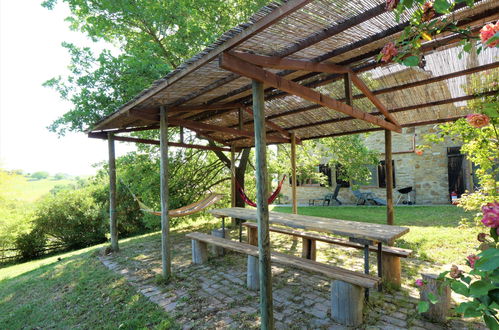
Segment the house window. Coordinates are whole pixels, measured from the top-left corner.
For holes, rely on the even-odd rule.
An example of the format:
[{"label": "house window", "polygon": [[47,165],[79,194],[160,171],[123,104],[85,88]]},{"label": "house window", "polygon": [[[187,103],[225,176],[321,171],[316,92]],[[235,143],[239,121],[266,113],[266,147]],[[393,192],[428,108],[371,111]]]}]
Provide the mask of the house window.
[{"label": "house window", "polygon": [[[380,162],[377,168],[378,180],[378,187],[382,188],[386,188],[386,165],[385,161],[380,161]],[[396,185],[395,176],[395,169],[394,162],[392,159],[393,179],[393,187],[397,186]]]},{"label": "house window", "polygon": [[350,182],[348,181],[342,180],[340,177],[345,174],[345,171],[344,166],[343,166],[340,164],[336,164],[335,170],[336,174],[336,184],[338,184],[342,186],[343,187],[350,187]]},{"label": "house window", "polygon": [[321,184],[322,187],[331,187],[332,185],[332,173],[331,169],[328,164],[322,164],[320,165],[319,166],[319,173],[320,173],[324,174],[327,178],[327,183],[325,184]]}]

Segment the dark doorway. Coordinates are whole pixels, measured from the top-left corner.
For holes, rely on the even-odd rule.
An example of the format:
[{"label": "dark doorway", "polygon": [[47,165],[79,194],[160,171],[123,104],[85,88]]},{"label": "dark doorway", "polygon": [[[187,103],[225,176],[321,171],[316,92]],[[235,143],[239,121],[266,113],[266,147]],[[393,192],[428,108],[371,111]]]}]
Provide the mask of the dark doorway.
[{"label": "dark doorway", "polygon": [[460,197],[465,191],[465,168],[464,164],[465,160],[464,156],[460,152],[460,147],[447,147],[448,167],[449,196],[453,191]]}]

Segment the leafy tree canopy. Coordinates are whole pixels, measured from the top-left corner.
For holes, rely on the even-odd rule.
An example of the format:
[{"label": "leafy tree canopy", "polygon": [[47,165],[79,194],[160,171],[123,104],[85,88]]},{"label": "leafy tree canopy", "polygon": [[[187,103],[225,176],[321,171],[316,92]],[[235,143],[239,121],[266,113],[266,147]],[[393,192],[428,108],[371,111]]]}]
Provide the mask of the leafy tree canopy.
[{"label": "leafy tree canopy", "polygon": [[[68,76],[64,77],[59,76],[48,80],[44,85],[58,90],[60,97],[73,103],[73,108],[61,117],[54,121],[49,129],[62,135],[69,131],[82,131],[103,116],[112,112],[118,107],[131,99],[155,80],[161,77],[201,50],[230,28],[245,20],[269,0],[178,0],[174,1],[166,0],[143,1],[131,0],[61,0],[69,5],[71,13],[66,19],[70,24],[71,29],[85,34],[95,41],[104,41],[110,43],[120,50],[120,54],[114,54],[107,49],[96,55],[88,48],[82,48],[70,43],[63,43],[63,47],[67,48],[71,56]],[[48,0],[41,4],[51,10],[57,5],[58,0]]]}]

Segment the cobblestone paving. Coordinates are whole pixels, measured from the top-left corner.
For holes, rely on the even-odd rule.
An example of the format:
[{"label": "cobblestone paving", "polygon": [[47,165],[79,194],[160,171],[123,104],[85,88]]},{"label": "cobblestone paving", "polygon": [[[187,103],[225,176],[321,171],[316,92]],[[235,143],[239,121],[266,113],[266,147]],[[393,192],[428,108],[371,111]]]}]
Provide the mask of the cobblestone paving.
[{"label": "cobblestone paving", "polygon": [[[259,327],[258,292],[246,290],[246,256],[234,253],[227,253],[224,257],[212,258],[204,265],[191,265],[191,250],[190,241],[185,238],[185,234],[199,229],[173,231],[173,267],[174,279],[168,284],[162,284],[159,276],[161,272],[160,239],[158,233],[139,239],[133,239],[121,245],[121,250],[118,254],[102,256],[101,261],[110,269],[124,276],[137,290],[171,314],[184,329],[198,329],[229,328],[250,329]],[[329,299],[330,283],[328,279],[322,276],[287,267],[272,265],[274,315],[277,329],[347,329],[330,320],[331,309]],[[475,323],[467,323],[460,319],[454,319],[445,325],[437,325],[421,319],[416,312],[417,291],[409,285],[405,284],[400,292],[385,293],[371,292],[371,298],[365,309],[365,322],[362,328],[371,329],[479,329],[484,327]],[[363,266],[360,251],[339,248],[318,244],[318,260],[338,265],[350,269],[361,271]],[[272,234],[273,249],[299,255],[301,243],[283,235]],[[431,265],[411,260],[404,260],[403,277],[407,274],[406,283],[412,282],[417,273],[433,270]],[[237,232],[232,231],[231,235],[235,237]]]}]

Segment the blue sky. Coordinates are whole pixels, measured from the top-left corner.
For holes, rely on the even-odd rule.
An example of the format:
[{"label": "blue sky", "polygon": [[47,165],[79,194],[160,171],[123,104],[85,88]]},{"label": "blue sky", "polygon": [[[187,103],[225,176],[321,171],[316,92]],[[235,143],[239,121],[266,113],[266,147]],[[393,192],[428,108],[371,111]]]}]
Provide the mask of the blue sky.
[{"label": "blue sky", "polygon": [[[79,33],[70,31],[64,18],[68,16],[69,11],[63,3],[59,3],[54,10],[50,11],[40,6],[41,1],[33,0],[24,1],[14,0],[0,0],[0,167],[10,169],[22,169],[28,172],[43,170],[52,173],[62,172],[77,175],[93,174],[96,170],[91,165],[107,159],[107,143],[101,140],[89,139],[82,133],[69,134],[60,138],[54,133],[49,132],[46,128],[51,122],[71,108],[71,104],[60,100],[55,90],[42,87],[42,83],[52,77],[66,74],[69,60],[66,50],[61,47],[61,41],[68,41],[80,45],[86,45],[98,50],[107,45],[96,45]],[[130,145],[119,143],[117,149],[118,156],[132,149]]]}]

